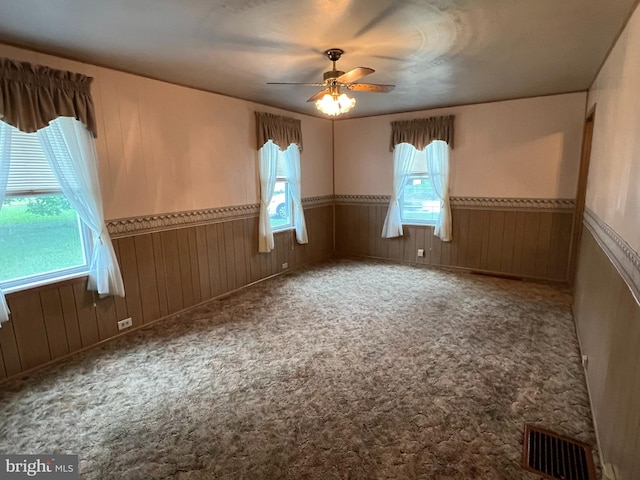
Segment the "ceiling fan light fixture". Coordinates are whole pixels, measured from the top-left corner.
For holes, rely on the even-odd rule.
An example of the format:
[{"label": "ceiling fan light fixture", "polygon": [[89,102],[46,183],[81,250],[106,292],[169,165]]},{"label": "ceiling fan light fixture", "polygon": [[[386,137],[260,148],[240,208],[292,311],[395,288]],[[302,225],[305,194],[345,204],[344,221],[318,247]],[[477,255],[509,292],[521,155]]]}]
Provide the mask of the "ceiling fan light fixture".
[{"label": "ceiling fan light fixture", "polygon": [[339,94],[331,94],[327,93],[320,99],[315,102],[316,108],[323,113],[332,116],[337,116],[348,112],[355,106],[356,102],[355,98],[350,98],[345,93]]}]

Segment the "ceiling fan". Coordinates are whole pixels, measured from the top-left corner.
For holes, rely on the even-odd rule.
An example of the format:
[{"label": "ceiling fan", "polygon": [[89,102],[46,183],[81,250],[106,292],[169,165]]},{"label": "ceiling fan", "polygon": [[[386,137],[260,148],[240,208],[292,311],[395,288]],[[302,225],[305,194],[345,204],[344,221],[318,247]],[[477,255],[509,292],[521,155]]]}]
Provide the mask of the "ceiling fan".
[{"label": "ceiling fan", "polygon": [[349,97],[339,89],[343,88],[347,90],[380,93],[386,93],[391,91],[396,85],[390,85],[363,83],[356,83],[356,81],[376,71],[367,67],[358,67],[346,73],[336,69],[336,63],[344,53],[343,49],[333,48],[325,51],[324,53],[333,64],[332,70],[324,72],[322,83],[269,82],[267,84],[276,85],[291,85],[314,86],[325,87],[306,101],[308,102],[315,102],[318,109],[324,113],[335,116],[345,113],[355,106],[355,99]]}]

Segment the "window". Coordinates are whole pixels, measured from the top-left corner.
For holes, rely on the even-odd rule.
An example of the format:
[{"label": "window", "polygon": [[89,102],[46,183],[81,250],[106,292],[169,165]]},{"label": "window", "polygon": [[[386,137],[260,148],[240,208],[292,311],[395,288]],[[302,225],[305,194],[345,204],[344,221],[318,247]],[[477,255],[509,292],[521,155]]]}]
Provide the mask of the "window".
[{"label": "window", "polygon": [[433,187],[432,182],[427,170],[427,152],[433,143],[424,150],[416,152],[409,172],[406,176],[404,182],[404,188],[400,198],[401,218],[403,224],[435,225],[440,215],[441,202]]},{"label": "window", "polygon": [[288,178],[285,167],[284,155],[282,151],[278,151],[277,170],[277,175],[274,192],[268,208],[270,223],[273,231],[278,231],[293,228],[292,210],[292,206],[290,190]]},{"label": "window", "polygon": [[0,211],[0,286],[5,292],[73,275],[87,273],[90,255],[91,235],[61,191],[60,186],[46,158],[37,135],[24,133],[11,127],[11,160],[5,200]]}]

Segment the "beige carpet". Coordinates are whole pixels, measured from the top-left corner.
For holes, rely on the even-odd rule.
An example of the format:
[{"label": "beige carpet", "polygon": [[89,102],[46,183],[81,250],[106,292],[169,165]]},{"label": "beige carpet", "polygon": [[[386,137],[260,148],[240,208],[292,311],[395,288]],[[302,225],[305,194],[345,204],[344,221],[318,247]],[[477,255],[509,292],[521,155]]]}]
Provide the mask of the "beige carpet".
[{"label": "beige carpet", "polygon": [[570,308],[571,296],[556,287],[370,261],[339,260],[271,279],[233,295],[156,324],[20,380],[0,385],[0,453],[79,453],[81,479],[276,479],[531,479],[520,467],[524,423],[534,423],[589,443],[595,441]]}]

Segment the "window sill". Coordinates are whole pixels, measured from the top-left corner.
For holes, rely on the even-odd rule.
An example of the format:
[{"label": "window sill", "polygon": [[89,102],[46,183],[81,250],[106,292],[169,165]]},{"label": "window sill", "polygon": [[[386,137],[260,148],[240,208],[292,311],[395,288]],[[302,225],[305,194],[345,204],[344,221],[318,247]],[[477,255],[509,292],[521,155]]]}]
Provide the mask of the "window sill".
[{"label": "window sill", "polygon": [[66,281],[88,276],[89,272],[87,271],[76,272],[62,275],[51,278],[43,279],[23,284],[5,287],[0,284],[0,287],[4,294],[9,294],[19,292],[53,284]]},{"label": "window sill", "polygon": [[425,222],[409,221],[402,221],[402,225],[405,226],[418,226],[433,227],[437,226],[435,222],[428,222],[430,223]]},{"label": "window sill", "polygon": [[276,234],[277,233],[289,231],[291,230],[295,230],[295,227],[293,226],[288,226],[286,227],[282,227],[275,229],[276,228],[272,228],[272,233]]}]

